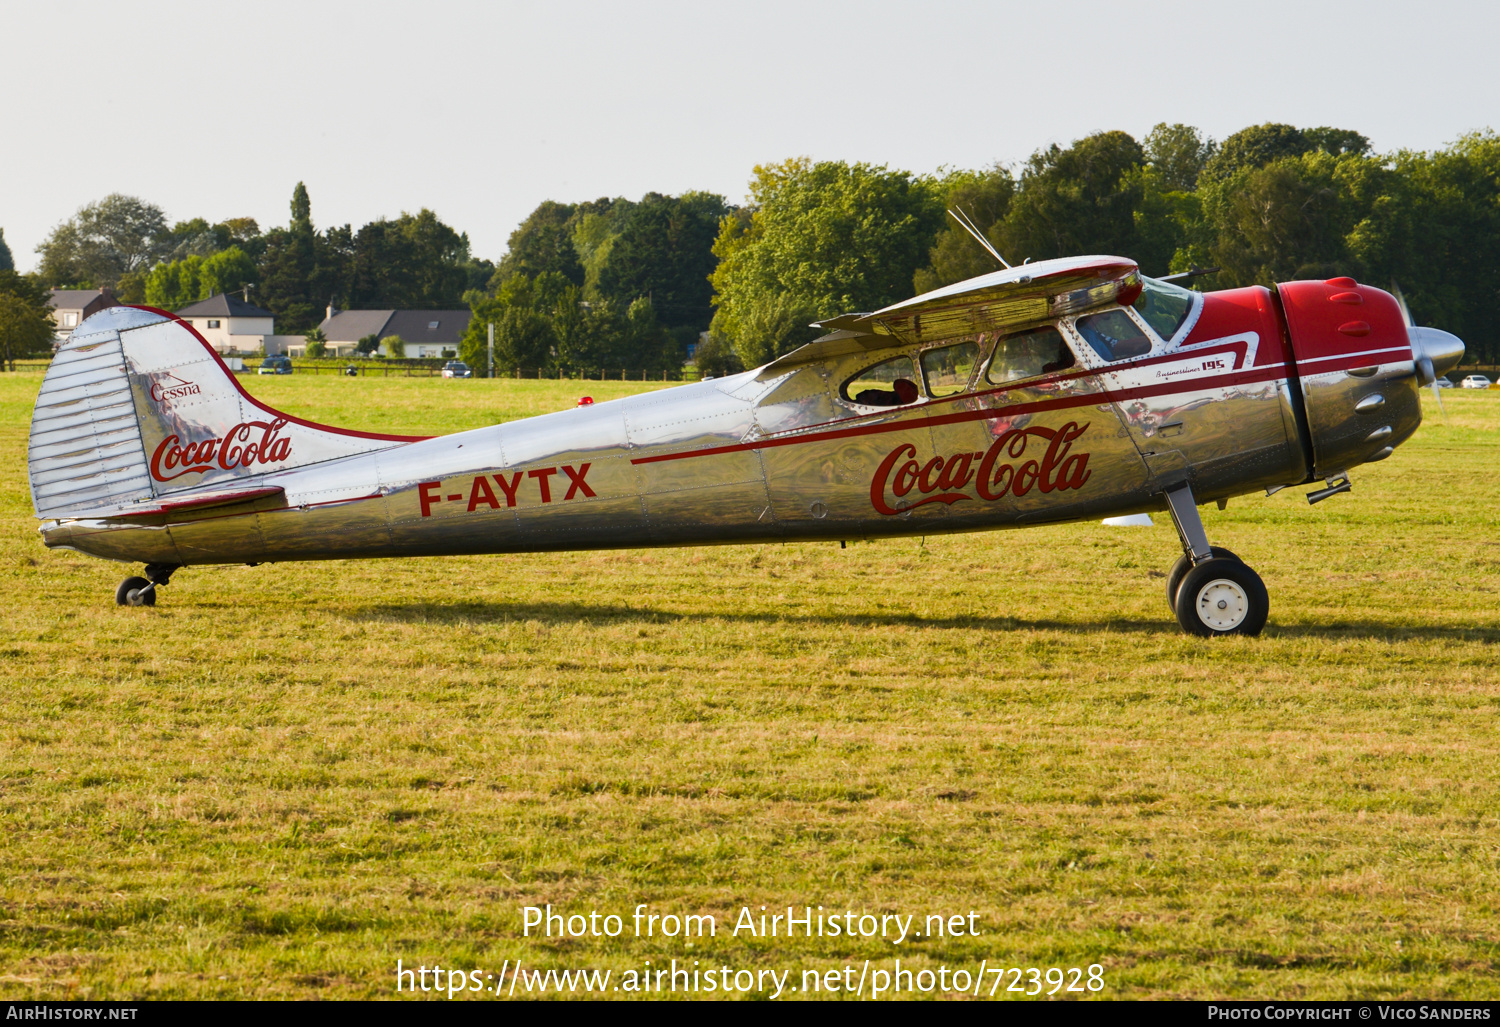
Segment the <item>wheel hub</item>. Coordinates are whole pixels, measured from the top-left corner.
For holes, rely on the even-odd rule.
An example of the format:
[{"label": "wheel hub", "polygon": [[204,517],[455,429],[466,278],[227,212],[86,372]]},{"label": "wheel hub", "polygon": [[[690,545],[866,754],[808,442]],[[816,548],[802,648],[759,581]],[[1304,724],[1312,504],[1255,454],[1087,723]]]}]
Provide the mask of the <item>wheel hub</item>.
[{"label": "wheel hub", "polygon": [[1200,620],[1213,631],[1224,632],[1231,631],[1242,623],[1249,614],[1250,607],[1249,598],[1243,588],[1231,580],[1220,578],[1206,583],[1199,591],[1196,607]]}]

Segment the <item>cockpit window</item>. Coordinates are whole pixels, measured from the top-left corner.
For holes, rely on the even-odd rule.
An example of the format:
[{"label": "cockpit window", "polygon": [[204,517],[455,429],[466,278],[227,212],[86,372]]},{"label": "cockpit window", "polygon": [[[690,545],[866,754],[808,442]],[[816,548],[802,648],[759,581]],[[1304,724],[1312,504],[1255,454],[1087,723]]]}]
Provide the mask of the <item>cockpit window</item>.
[{"label": "cockpit window", "polygon": [[1047,325],[1003,337],[998,341],[986,375],[987,380],[993,384],[1003,384],[1067,369],[1077,363],[1073,353],[1055,326]]},{"label": "cockpit window", "polygon": [[1135,309],[1163,341],[1170,341],[1190,313],[1194,302],[1194,293],[1177,285],[1147,278],[1142,276],[1142,293],[1133,305]]},{"label": "cockpit window", "polygon": [[844,398],[863,405],[889,407],[905,405],[916,401],[920,395],[916,380],[915,365],[910,357],[901,356],[865,369],[848,381],[841,390]]},{"label": "cockpit window", "polygon": [[1146,355],[1151,349],[1152,343],[1132,318],[1121,308],[1078,318],[1076,325],[1078,332],[1105,361],[1113,361]]},{"label": "cockpit window", "polygon": [[927,350],[921,354],[921,363],[929,396],[935,398],[946,397],[962,391],[967,387],[980,354],[977,342],[967,341],[951,345]]}]

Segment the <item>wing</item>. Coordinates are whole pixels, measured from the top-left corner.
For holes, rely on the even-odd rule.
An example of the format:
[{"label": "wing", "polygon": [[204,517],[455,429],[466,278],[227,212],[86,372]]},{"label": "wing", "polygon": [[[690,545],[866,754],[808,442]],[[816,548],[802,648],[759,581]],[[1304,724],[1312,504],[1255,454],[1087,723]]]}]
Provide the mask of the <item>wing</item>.
[{"label": "wing", "polygon": [[1046,261],[1007,269],[951,285],[859,317],[838,326],[892,336],[908,344],[1018,326],[1115,302],[1125,292],[1139,289],[1139,272],[1136,262],[1113,256],[1086,256]]},{"label": "wing", "polygon": [[846,314],[813,323],[828,334],[772,363],[767,371],[826,357],[912,344],[1022,326],[1116,302],[1131,302],[1141,287],[1137,263],[1116,256],[1094,255],[1050,260],[1004,269],[935,290],[871,313]]}]

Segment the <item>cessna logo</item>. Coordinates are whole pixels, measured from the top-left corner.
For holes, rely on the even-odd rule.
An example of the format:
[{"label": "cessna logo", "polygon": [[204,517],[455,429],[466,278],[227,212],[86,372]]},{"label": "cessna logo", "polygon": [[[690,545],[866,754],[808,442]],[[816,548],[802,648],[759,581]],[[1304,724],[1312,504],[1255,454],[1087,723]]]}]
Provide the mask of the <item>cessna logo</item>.
[{"label": "cessna logo", "polygon": [[187,474],[207,472],[216,469],[231,470],[284,461],[290,456],[291,439],[277,437],[277,433],[288,423],[284,417],[269,421],[254,421],[237,424],[221,437],[183,444],[177,434],[169,435],[157,446],[150,463],[151,476],[159,481],[169,481]]},{"label": "cessna logo", "polygon": [[[1090,426],[1069,422],[1056,430],[1040,426],[1009,430],[997,438],[986,451],[934,457],[924,465],[915,461],[916,447],[907,443],[891,451],[881,463],[871,483],[871,503],[880,514],[896,515],[932,502],[955,503],[972,497],[963,491],[972,484],[982,500],[995,501],[1007,494],[1023,496],[1035,488],[1043,492],[1081,488],[1092,474],[1087,468],[1089,453],[1069,454],[1070,447]],[[1048,442],[1047,449],[1040,459],[1024,459],[1032,437]],[[914,489],[926,498],[901,503]],[[887,502],[887,490],[898,498],[895,505]]]},{"label": "cessna logo", "polygon": [[152,384],[149,391],[151,398],[159,404],[164,404],[169,401],[201,393],[201,388],[198,384],[179,378],[169,372],[165,377],[170,380],[159,381]]}]

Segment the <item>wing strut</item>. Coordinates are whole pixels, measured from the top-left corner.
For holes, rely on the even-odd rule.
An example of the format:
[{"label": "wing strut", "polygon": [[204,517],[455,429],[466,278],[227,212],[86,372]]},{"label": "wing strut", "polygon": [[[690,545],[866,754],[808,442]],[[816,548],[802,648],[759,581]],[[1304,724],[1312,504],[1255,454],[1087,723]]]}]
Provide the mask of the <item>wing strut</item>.
[{"label": "wing strut", "polygon": [[960,208],[948,209],[948,213],[986,249],[1006,270],[1012,267],[974,225],[969,217]]}]

